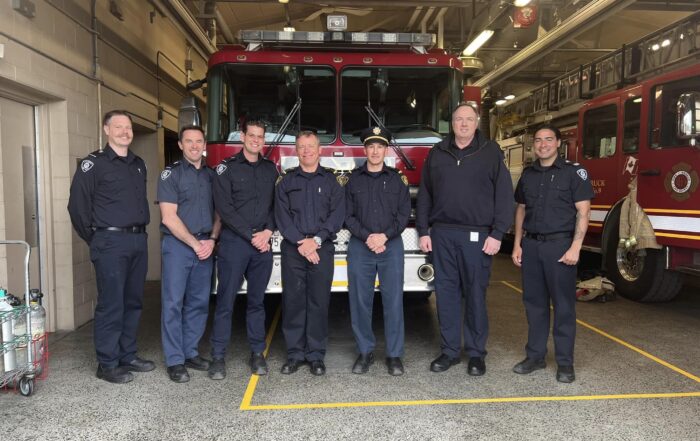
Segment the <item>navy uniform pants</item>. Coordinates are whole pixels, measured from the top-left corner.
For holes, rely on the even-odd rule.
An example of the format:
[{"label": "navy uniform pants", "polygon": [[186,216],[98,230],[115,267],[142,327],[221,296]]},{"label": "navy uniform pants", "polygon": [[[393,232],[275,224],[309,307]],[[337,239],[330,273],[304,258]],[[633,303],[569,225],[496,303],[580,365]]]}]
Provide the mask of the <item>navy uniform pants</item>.
[{"label": "navy uniform pants", "polygon": [[94,341],[98,363],[104,368],[115,367],[121,362],[128,363],[136,357],[137,345],[137,332],[140,319],[148,259],[147,252],[147,233],[129,233],[106,231],[96,231],[90,243],[90,256],[95,268],[98,294],[97,303],[94,314]]},{"label": "navy uniform pants", "polygon": [[[184,364],[185,359],[193,358],[199,355],[198,346],[205,329],[207,319],[213,263],[213,255],[205,260],[200,260],[190,246],[171,235],[164,235],[162,241],[162,268],[161,299],[162,307],[161,326],[162,342],[166,366],[170,367],[179,364]],[[197,239],[209,238],[208,234]]]},{"label": "navy uniform pants", "polygon": [[253,246],[250,242],[224,227],[221,234],[217,258],[218,285],[213,328],[211,337],[212,355],[215,359],[224,358],[231,335],[232,329],[232,318],[235,298],[242,285],[244,276],[247,283],[247,305],[246,318],[247,336],[251,351],[256,353],[263,352],[265,348],[265,319],[264,296],[272,272],[273,258],[271,251],[262,253]]},{"label": "navy uniform pants", "polygon": [[539,241],[528,238],[522,238],[522,251],[523,302],[525,307],[528,323],[528,342],[526,348],[527,357],[536,360],[544,358],[547,352],[547,343],[550,326],[550,300],[554,310],[553,337],[555,348],[555,358],[558,365],[565,366],[573,366],[573,357],[576,326],[575,306],[576,302],[576,279],[577,267],[558,262],[571,245],[571,238],[566,238],[549,241]]},{"label": "navy uniform pants", "polygon": [[486,292],[489,282],[492,258],[482,251],[487,232],[471,232],[454,229],[434,227],[430,232],[433,251],[433,261],[435,268],[435,286],[437,309],[441,335],[441,352],[453,358],[460,356],[462,335],[464,339],[464,348],[469,357],[483,357],[487,354],[486,347],[488,332],[488,320],[486,302]]},{"label": "navy uniform pants", "polygon": [[375,279],[378,275],[382,300],[386,346],[385,353],[386,357],[402,357],[404,352],[404,325],[403,302],[404,264],[403,255],[404,247],[400,236],[386,242],[386,251],[379,254],[372,252],[361,239],[353,237],[349,240],[347,260],[348,264],[349,300],[353,333],[357,344],[358,353],[365,354],[374,351],[376,342],[372,328],[372,315],[375,283]]},{"label": "navy uniform pants", "polygon": [[288,359],[298,360],[317,361],[324,359],[328,340],[328,312],[334,268],[334,246],[332,242],[326,240],[317,252],[320,258],[319,264],[314,264],[298,253],[297,246],[283,240],[281,247],[281,262],[283,291],[282,298],[283,311],[282,329],[286,343]]}]

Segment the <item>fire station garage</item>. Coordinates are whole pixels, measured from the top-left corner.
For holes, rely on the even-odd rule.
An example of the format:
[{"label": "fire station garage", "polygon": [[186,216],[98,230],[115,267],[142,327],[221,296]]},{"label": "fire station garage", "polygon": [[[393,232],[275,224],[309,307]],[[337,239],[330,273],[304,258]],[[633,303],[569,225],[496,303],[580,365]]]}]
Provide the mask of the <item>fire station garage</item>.
[{"label": "fire station garage", "polygon": [[0,0],[0,412],[5,440],[383,439],[594,440],[698,440],[700,430],[700,7],[696,0]]}]

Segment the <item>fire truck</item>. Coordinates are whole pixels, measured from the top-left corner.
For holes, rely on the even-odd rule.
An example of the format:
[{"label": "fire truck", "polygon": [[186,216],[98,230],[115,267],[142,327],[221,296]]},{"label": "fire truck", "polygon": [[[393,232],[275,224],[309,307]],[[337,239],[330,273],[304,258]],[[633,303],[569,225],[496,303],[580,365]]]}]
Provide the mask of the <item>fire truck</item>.
[{"label": "fire truck", "polygon": [[678,292],[682,284],[681,272],[700,274],[700,145],[700,13],[696,13],[548,82],[529,93],[495,110],[496,132],[515,184],[523,168],[534,160],[532,145],[535,127],[544,122],[551,122],[562,130],[561,156],[584,165],[595,191],[588,233],[584,242],[584,249],[601,253],[603,269],[623,296],[639,301],[654,302],[671,300]]},{"label": "fire truck", "polygon": [[[321,143],[321,166],[332,168],[338,176],[347,175],[365,161],[364,149],[359,136],[362,129],[373,126],[384,126],[392,132],[393,138],[385,162],[390,166],[399,169],[408,179],[414,205],[423,163],[431,147],[450,131],[450,111],[462,100],[480,101],[479,89],[463,85],[462,62],[441,49],[433,49],[436,35],[418,33],[347,32],[342,30],[318,32],[254,30],[240,32],[241,45],[226,46],[211,56],[206,80],[195,82],[192,87],[207,83],[206,128],[208,166],[215,167],[222,160],[239,152],[242,147],[240,133],[247,119],[263,119],[266,123],[264,156],[276,163],[281,173],[299,164],[295,151],[295,134],[303,130],[314,130]],[[433,268],[427,256],[419,250],[417,230],[413,227],[414,209],[411,222],[402,235],[405,250],[404,267],[404,292],[432,292]],[[341,229],[335,242],[335,271],[332,291],[347,291],[346,251],[350,233]],[[272,238],[274,258],[273,272],[267,291],[271,293],[281,293],[280,245],[282,238],[277,231]],[[181,107],[180,126],[199,121],[196,104],[191,97]]]}]

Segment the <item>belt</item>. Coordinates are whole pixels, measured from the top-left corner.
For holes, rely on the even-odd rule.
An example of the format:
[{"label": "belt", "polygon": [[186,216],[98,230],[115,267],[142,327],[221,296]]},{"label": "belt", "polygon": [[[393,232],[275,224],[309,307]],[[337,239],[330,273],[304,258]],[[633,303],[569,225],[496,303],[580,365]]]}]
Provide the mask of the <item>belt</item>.
[{"label": "belt", "polygon": [[558,239],[571,238],[573,237],[573,233],[569,232],[560,232],[558,233],[546,234],[530,233],[526,233],[525,236],[527,238],[539,241],[549,241]]},{"label": "belt", "polygon": [[147,230],[145,226],[141,225],[142,226],[119,227],[96,227],[94,231],[106,231],[126,233],[143,233]]},{"label": "belt", "polygon": [[430,226],[434,228],[454,229],[462,231],[476,232],[489,233],[491,232],[491,227],[483,226],[476,226],[457,224],[435,222]]}]

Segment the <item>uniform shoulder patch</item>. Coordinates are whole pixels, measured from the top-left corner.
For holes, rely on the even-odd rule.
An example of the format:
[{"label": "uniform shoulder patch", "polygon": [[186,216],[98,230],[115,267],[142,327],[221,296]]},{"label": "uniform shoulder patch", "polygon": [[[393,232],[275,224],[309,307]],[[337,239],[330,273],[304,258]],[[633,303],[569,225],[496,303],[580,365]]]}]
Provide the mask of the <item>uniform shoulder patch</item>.
[{"label": "uniform shoulder patch", "polygon": [[164,181],[170,177],[172,172],[171,172],[170,168],[167,168],[161,172],[160,177],[162,181]]},{"label": "uniform shoulder patch", "polygon": [[94,162],[92,160],[88,159],[84,159],[81,163],[80,167],[82,172],[86,173],[91,170],[94,166]]},{"label": "uniform shoulder patch", "polygon": [[345,174],[342,174],[335,177],[340,186],[344,187],[348,182],[349,180],[349,176]]},{"label": "uniform shoulder patch", "polygon": [[401,180],[406,187],[407,185],[408,187],[409,183],[407,176],[400,172],[399,173]]},{"label": "uniform shoulder patch", "polygon": [[582,168],[581,168],[576,171],[576,172],[581,179],[585,181],[585,179],[586,181],[588,176],[586,170]]},{"label": "uniform shoulder patch", "polygon": [[223,163],[222,163],[218,165],[215,170],[217,174],[217,175],[221,175],[227,170],[227,166]]}]

